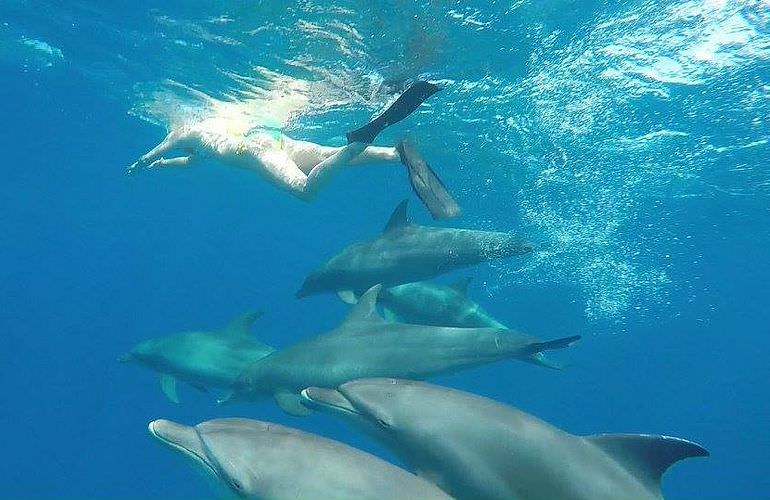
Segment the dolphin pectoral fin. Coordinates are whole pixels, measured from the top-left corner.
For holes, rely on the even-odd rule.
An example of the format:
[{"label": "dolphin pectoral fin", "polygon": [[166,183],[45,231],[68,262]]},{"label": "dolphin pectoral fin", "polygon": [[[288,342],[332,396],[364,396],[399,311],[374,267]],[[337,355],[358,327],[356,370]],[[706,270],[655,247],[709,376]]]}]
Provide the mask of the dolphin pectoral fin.
[{"label": "dolphin pectoral fin", "polygon": [[165,374],[160,374],[159,379],[160,384],[162,392],[170,402],[177,404],[180,402],[177,393],[177,379],[171,375]]},{"label": "dolphin pectoral fin", "polygon": [[302,404],[300,394],[285,390],[281,390],[274,393],[274,398],[277,404],[283,411],[292,416],[303,417],[309,415],[311,411],[307,407]]},{"label": "dolphin pectoral fin", "polygon": [[548,341],[532,343],[525,348],[531,354],[551,350],[561,349],[569,347],[574,343],[582,338],[582,337],[578,335],[576,336],[571,336]]},{"label": "dolphin pectoral fin", "polygon": [[709,456],[709,452],[699,444],[684,439],[668,436],[636,434],[599,434],[583,438],[597,446],[627,469],[643,482],[647,488],[656,493],[660,493],[660,483],[663,473],[673,464],[683,459],[691,457]]},{"label": "dolphin pectoral fin", "polygon": [[354,292],[351,290],[338,290],[337,293],[338,297],[344,302],[348,304],[357,304],[357,299]]}]

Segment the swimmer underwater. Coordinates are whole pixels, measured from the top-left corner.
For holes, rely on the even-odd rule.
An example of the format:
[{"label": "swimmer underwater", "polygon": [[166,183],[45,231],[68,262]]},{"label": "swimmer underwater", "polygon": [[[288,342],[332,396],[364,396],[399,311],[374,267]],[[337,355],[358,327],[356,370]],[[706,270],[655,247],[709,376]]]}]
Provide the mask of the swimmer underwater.
[{"label": "swimmer underwater", "polygon": [[[460,216],[461,210],[438,177],[411,144],[401,140],[396,147],[379,147],[370,145],[385,128],[406,118],[429,97],[442,88],[428,81],[417,81],[408,88],[381,114],[360,128],[347,133],[348,145],[341,147],[331,147],[290,138],[274,127],[257,128],[245,134],[228,132],[225,120],[214,118],[208,119],[170,131],[164,140],[128,168],[129,173],[161,167],[187,167],[204,158],[213,158],[225,164],[257,172],[273,184],[306,201],[312,200],[337,171],[345,167],[369,163],[401,161],[407,168],[413,189],[436,219]],[[162,156],[177,150],[181,155],[168,158]]]}]

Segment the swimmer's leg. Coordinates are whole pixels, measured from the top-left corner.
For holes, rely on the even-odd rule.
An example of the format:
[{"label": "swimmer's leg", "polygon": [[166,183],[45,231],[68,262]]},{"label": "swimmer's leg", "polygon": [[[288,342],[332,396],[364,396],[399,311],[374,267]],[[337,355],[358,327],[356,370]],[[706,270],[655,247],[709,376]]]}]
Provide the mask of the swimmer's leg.
[{"label": "swimmer's leg", "polygon": [[251,156],[249,168],[266,177],[268,181],[277,186],[304,200],[310,199],[306,192],[308,177],[285,151],[280,149],[273,149],[264,151],[248,150],[241,154],[247,154]]},{"label": "swimmer's leg", "polygon": [[407,142],[401,140],[396,148],[400,156],[401,161],[407,168],[411,185],[416,194],[420,198],[431,213],[434,219],[449,218],[461,215],[461,209],[435,173],[420,155],[414,146]]},{"label": "swimmer's leg", "polygon": [[305,188],[305,195],[311,198],[314,197],[321,188],[326,185],[336,172],[348,165],[360,155],[366,148],[366,144],[359,142],[354,142],[341,148],[335,153],[318,164],[311,170],[307,177],[307,184]]},{"label": "swimmer's leg", "polygon": [[392,125],[405,118],[415,110],[429,97],[442,89],[439,86],[425,81],[417,81],[404,91],[393,104],[392,104],[380,115],[365,125],[353,131],[347,133],[347,139],[349,143],[361,142],[367,144],[372,143],[377,135],[388,126]]},{"label": "swimmer's leg", "polygon": [[[318,164],[340,152],[344,148],[324,146],[314,143],[306,141],[301,141],[285,137],[283,139],[284,149],[291,159],[296,162],[300,169],[308,175]],[[399,154],[394,147],[367,146],[361,153],[350,160],[349,165],[357,165],[366,163],[399,162]]]},{"label": "swimmer's leg", "polygon": [[195,158],[193,154],[188,156],[176,157],[167,159],[165,158],[160,158],[154,161],[145,167],[148,169],[164,167],[186,167],[190,165]]},{"label": "swimmer's leg", "polygon": [[364,151],[350,161],[351,166],[365,163],[390,162],[399,161],[400,156],[396,148],[390,147],[369,146],[368,145]]},{"label": "swimmer's leg", "polygon": [[134,173],[139,170],[145,168],[156,160],[162,157],[162,155],[176,148],[181,138],[181,137],[178,131],[172,131],[155,147],[143,155],[133,164],[126,170],[130,173]]}]

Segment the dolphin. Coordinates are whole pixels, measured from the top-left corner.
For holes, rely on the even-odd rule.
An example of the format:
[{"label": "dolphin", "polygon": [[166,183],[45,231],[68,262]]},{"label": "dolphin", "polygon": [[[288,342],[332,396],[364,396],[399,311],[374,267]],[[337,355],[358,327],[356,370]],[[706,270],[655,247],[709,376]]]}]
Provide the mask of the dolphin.
[{"label": "dolphin", "polygon": [[451,498],[433,484],[379,458],[336,441],[272,423],[238,418],[208,420],[193,427],[161,419],[150,422],[148,432],[162,443],[190,458],[235,496],[249,498],[290,499],[427,499],[446,500]]},{"label": "dolphin", "polygon": [[298,298],[320,293],[335,292],[348,301],[355,295],[360,294],[379,283],[389,286],[423,280],[458,269],[495,259],[524,254],[533,250],[533,245],[522,238],[507,233],[421,226],[410,223],[407,216],[407,201],[403,200],[395,209],[382,233],[376,238],[349,246],[323,264],[306,278],[301,288],[297,293]]},{"label": "dolphin", "polygon": [[251,364],[233,383],[231,393],[219,402],[250,401],[272,394],[280,407],[289,414],[302,416],[310,411],[301,404],[299,392],[310,385],[333,388],[355,378],[386,376],[421,378],[452,372],[508,358],[527,359],[545,350],[566,348],[581,337],[572,336],[544,342],[534,337],[506,329],[439,327],[386,322],[377,312],[376,301],[382,285],[375,285],[353,306],[344,322],[334,330],[318,337],[306,339]]},{"label": "dolphin", "polygon": [[458,499],[589,500],[658,500],[662,498],[660,483],[662,474],[674,463],[687,457],[708,456],[708,451],[696,443],[674,437],[638,434],[603,434],[587,436],[572,435],[522,411],[480,396],[421,382],[380,378],[350,381],[334,389],[310,387],[302,391],[303,401],[307,406],[341,416],[383,443],[422,477],[427,478]]},{"label": "dolphin", "polygon": [[403,284],[383,289],[378,298],[378,302],[384,309],[385,317],[400,322],[438,326],[451,326],[465,328],[509,328],[494,318],[477,303],[468,297],[468,288],[471,278],[465,278],[449,285],[442,285],[425,281]]},{"label": "dolphin", "polygon": [[249,331],[253,323],[262,313],[256,312],[249,312],[233,320],[222,330],[213,332],[203,331],[186,332],[155,338],[142,342],[134,347],[126,354],[119,358],[119,362],[135,362],[148,367],[160,374],[160,383],[162,391],[171,402],[178,403],[177,380],[182,380],[192,386],[204,391],[209,387],[228,388],[240,373],[250,364],[272,353],[275,349],[254,339]]},{"label": "dolphin", "polygon": [[[465,278],[449,285],[441,285],[425,281],[405,284],[383,289],[378,298],[378,304],[383,307],[384,317],[389,320],[413,324],[440,326],[450,326],[462,328],[489,328],[508,329],[508,327],[494,318],[477,303],[468,297],[468,288],[471,278]],[[542,353],[538,353],[524,359],[538,365],[556,369],[564,369],[562,364],[548,358]]]}]

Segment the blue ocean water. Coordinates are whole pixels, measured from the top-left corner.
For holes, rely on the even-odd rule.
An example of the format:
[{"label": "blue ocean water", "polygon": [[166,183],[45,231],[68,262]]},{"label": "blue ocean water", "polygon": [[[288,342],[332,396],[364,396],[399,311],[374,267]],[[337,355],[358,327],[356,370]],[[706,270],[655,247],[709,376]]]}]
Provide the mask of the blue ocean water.
[{"label": "blue ocean water", "polygon": [[[414,138],[465,210],[464,218],[443,225],[514,231],[542,244],[542,252],[464,271],[443,279],[474,275],[470,294],[507,325],[546,338],[582,334],[584,340],[559,355],[572,366],[560,373],[514,362],[502,362],[435,380],[509,403],[574,433],[623,432],[663,433],[695,440],[709,449],[712,457],[678,463],[663,480],[666,498],[768,498],[768,325],[770,206],[770,4],[761,0],[425,2],[336,0],[332,2],[135,1],[131,2],[3,0],[0,4],[0,59],[2,180],[0,190],[0,325],[6,337],[2,351],[4,464],[0,496],[12,498],[186,498],[210,496],[208,485],[184,462],[149,439],[145,425],[159,416],[190,424],[215,417],[240,416],[277,421],[332,437],[395,460],[368,440],[323,414],[301,419],[284,416],[271,402],[218,408],[212,395],[182,388],[180,406],[166,402],[151,371],[117,363],[117,358],[142,339],[190,329],[215,329],[243,311],[258,308],[267,312],[256,324],[256,337],[281,347],[338,325],[347,307],[331,295],[297,300],[293,296],[307,273],[346,244],[377,234],[398,202],[411,194],[400,167],[355,168],[337,177],[313,203],[301,203],[251,174],[207,164],[195,169],[125,174],[125,168],[163,137],[166,125],[201,113],[207,104],[261,99],[259,90],[271,82],[310,101],[287,121],[287,134],[338,146],[352,125],[363,123],[389,100],[386,81],[421,77],[445,80],[447,87],[407,121],[390,128],[377,141],[389,145],[402,136]],[[414,198],[410,208],[415,220],[436,225]]]}]

